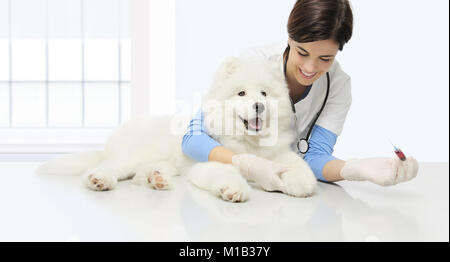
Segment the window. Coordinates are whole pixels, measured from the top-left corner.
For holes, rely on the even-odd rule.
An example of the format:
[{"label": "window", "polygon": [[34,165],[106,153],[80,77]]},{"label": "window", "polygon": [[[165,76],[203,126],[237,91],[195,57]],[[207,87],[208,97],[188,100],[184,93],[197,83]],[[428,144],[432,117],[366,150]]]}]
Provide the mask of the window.
[{"label": "window", "polygon": [[[69,144],[78,145],[82,143],[101,144],[114,127],[122,123],[130,117],[130,67],[131,47],[130,24],[130,0],[0,0],[0,152],[10,152],[12,148],[7,145],[25,144],[52,144],[62,146]],[[18,152],[23,149],[13,149]],[[61,151],[74,151],[69,149]]]}]

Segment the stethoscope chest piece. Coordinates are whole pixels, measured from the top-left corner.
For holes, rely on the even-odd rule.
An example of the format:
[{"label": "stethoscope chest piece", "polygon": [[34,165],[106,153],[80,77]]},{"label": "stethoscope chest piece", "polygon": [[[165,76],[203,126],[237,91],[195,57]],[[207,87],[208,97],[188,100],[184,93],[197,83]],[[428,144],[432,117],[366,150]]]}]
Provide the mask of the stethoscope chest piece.
[{"label": "stethoscope chest piece", "polygon": [[297,147],[300,153],[305,154],[309,151],[309,144],[307,140],[305,139],[300,139],[297,144]]}]

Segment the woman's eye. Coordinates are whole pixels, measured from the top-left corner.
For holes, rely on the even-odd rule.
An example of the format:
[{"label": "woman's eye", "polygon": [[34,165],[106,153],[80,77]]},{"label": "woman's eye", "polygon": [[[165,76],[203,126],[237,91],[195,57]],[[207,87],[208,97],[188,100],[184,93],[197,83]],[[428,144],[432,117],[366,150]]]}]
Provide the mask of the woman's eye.
[{"label": "woman's eye", "polygon": [[321,58],[321,60],[325,62],[329,62],[331,60],[329,59],[325,59]]},{"label": "woman's eye", "polygon": [[298,52],[299,55],[305,57],[309,55],[305,54],[304,54],[300,52]]},{"label": "woman's eye", "polygon": [[245,96],[246,96],[246,92],[245,91],[241,91],[238,95],[242,97]]},{"label": "woman's eye", "polygon": [[268,94],[264,91],[262,91],[261,93],[265,98],[267,95]]}]

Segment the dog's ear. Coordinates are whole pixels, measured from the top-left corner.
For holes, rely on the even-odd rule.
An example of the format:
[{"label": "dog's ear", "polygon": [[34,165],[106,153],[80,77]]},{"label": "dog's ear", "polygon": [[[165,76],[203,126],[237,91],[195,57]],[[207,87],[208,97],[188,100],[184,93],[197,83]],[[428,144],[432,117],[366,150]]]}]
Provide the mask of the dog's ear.
[{"label": "dog's ear", "polygon": [[238,58],[234,57],[229,57],[224,60],[219,68],[219,72],[222,76],[226,78],[234,74],[237,70],[240,62]]},{"label": "dog's ear", "polygon": [[280,61],[278,56],[270,56],[266,61],[266,63],[270,71],[273,75],[276,78],[280,80],[285,78],[284,74],[280,67],[280,65],[281,61]]}]

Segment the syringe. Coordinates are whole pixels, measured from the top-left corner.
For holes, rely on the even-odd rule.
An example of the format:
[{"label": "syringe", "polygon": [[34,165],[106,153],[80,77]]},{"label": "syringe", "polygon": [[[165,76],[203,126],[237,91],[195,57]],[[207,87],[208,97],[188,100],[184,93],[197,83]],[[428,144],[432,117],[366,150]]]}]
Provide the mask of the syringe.
[{"label": "syringe", "polygon": [[390,142],[393,146],[394,147],[395,153],[399,158],[402,161],[406,161],[406,158],[402,150],[398,148]]}]

